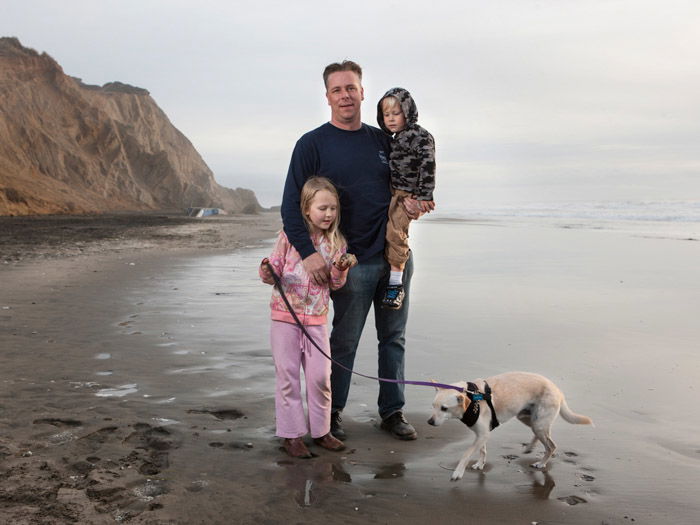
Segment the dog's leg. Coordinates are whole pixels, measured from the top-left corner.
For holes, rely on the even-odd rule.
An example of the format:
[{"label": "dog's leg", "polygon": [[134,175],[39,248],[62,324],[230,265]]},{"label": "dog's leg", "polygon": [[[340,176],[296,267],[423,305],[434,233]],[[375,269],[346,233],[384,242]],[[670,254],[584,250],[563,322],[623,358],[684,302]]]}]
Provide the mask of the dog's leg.
[{"label": "dog's leg", "polygon": [[533,450],[539,439],[536,435],[534,435],[531,441],[528,445],[526,445],[524,452],[526,454],[531,454]]},{"label": "dog's leg", "polygon": [[[533,424],[532,411],[532,407],[527,407],[529,408],[524,409],[516,416],[518,420],[531,429]],[[525,447],[524,452],[526,454],[530,454],[533,450],[535,446],[539,439],[535,434],[530,443]]]},{"label": "dog's leg", "polygon": [[535,424],[533,427],[536,437],[542,442],[545,448],[544,454],[541,460],[532,464],[532,467],[540,469],[544,468],[556,449],[556,444],[551,438],[550,434],[551,428],[551,423],[544,426]]},{"label": "dog's leg", "polygon": [[473,453],[478,449],[484,447],[484,456],[485,454],[485,445],[488,440],[489,434],[489,430],[474,430],[476,426],[472,429],[476,432],[476,439],[463,455],[451,477],[452,482],[462,478],[468,462]]},{"label": "dog's leg", "polygon": [[487,453],[486,448],[486,444],[484,444],[480,449],[480,457],[478,461],[473,464],[471,468],[475,470],[483,470],[485,463],[486,455]]}]

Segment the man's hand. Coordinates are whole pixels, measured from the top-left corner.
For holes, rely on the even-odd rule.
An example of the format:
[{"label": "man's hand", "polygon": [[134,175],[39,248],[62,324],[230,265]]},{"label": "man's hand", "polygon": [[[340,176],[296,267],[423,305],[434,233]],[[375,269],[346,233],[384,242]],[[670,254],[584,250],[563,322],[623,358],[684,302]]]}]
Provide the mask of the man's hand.
[{"label": "man's hand", "polygon": [[305,270],[315,284],[321,286],[327,283],[329,279],[329,273],[324,259],[317,251],[303,260],[302,263]]},{"label": "man's hand", "polygon": [[415,220],[421,217],[425,213],[429,213],[434,210],[435,206],[434,201],[423,201],[407,197],[402,200],[402,201],[407,214],[410,219]]}]

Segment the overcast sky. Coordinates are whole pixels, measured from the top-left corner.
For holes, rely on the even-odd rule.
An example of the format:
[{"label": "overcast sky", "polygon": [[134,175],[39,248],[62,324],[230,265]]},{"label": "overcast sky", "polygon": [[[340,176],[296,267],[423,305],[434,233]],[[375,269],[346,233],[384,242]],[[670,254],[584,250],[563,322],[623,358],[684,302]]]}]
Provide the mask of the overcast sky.
[{"label": "overcast sky", "polygon": [[349,58],[363,65],[365,94],[363,121],[375,125],[375,103],[385,90],[398,85],[411,90],[420,111],[419,122],[436,136],[438,165],[436,201],[445,210],[512,203],[570,200],[700,200],[700,3],[696,0],[426,0],[333,2],[321,1],[284,1],[65,0],[1,0],[0,5],[0,36],[17,36],[24,45],[53,56],[68,74],[94,85],[117,80],[147,89],[176,126],[190,139],[223,186],[253,188],[263,205],[278,205],[291,151],[297,138],[330,118],[320,74],[327,63]]}]

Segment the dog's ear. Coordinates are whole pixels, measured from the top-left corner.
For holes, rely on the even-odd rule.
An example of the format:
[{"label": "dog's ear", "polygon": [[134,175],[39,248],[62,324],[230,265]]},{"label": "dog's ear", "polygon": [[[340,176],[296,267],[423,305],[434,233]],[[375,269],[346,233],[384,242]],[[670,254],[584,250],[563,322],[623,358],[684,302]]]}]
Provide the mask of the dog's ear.
[{"label": "dog's ear", "polygon": [[[434,379],[430,379],[430,382],[433,383],[437,383]],[[436,392],[439,392],[440,389],[437,387],[435,387]]]},{"label": "dog's ear", "polygon": [[463,411],[467,412],[466,411],[468,407],[469,403],[469,401],[468,397],[464,394],[459,393],[458,396],[460,402],[462,406]]}]

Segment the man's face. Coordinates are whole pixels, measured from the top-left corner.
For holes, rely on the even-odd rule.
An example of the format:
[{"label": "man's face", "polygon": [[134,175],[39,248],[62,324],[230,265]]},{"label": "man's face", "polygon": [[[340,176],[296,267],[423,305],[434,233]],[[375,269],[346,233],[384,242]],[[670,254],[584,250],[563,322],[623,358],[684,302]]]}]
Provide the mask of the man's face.
[{"label": "man's face", "polygon": [[351,129],[357,128],[361,123],[361,103],[364,98],[364,93],[358,75],[351,71],[340,71],[328,75],[326,96],[331,110],[331,122],[339,127]]}]

